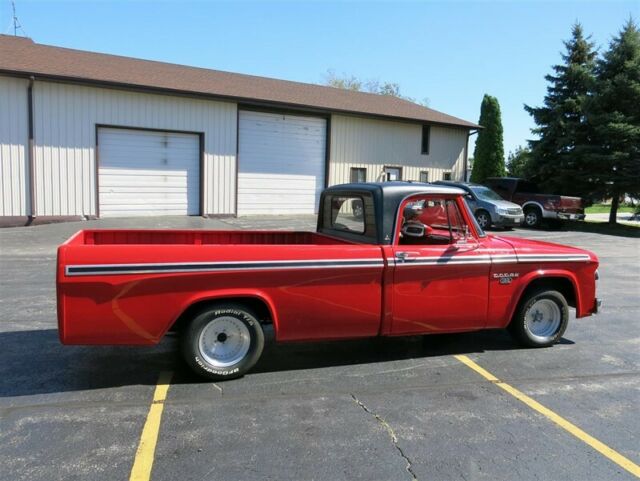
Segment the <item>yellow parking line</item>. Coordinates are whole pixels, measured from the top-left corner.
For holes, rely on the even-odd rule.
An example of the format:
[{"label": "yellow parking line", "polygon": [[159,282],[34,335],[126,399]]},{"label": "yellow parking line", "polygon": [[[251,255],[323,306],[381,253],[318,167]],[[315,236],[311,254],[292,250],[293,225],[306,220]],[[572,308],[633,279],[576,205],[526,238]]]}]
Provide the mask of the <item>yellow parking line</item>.
[{"label": "yellow parking line", "polygon": [[578,427],[515,388],[505,382],[501,381],[492,374],[464,355],[455,355],[454,357],[465,365],[513,396],[534,410],[540,413],[574,436],[591,447],[610,460],[640,479],[640,466],[630,460],[587,433]]},{"label": "yellow parking line", "polygon": [[150,481],[153,464],[155,451],[163,409],[173,372],[161,372],[154,393],[153,400],[148,413],[135,457],[129,480],[132,481]]}]

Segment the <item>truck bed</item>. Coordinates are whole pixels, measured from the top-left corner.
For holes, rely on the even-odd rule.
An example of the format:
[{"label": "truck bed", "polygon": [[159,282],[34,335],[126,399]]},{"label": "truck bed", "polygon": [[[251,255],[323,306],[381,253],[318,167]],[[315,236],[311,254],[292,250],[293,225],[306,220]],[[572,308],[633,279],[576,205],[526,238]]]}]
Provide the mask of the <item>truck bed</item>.
[{"label": "truck bed", "polygon": [[348,241],[313,232],[299,231],[225,231],[185,230],[81,230],[64,244],[69,245],[222,245],[226,244],[241,245],[254,245],[258,244],[273,245],[317,245],[350,244]]},{"label": "truck bed", "polygon": [[252,299],[268,310],[279,340],[293,340],[375,336],[380,326],[384,258],[380,246],[356,243],[312,232],[276,231],[135,230],[82,230],[58,248],[57,277],[59,333],[63,344],[155,344],[189,307],[219,298]]}]

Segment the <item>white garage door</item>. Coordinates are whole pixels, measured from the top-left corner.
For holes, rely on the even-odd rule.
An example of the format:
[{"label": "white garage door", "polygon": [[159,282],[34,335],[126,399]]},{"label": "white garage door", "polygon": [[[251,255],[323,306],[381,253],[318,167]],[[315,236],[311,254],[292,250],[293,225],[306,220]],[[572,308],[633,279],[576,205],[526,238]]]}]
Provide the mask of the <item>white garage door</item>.
[{"label": "white garage door", "polygon": [[101,217],[161,215],[199,215],[199,140],[198,135],[109,128],[100,128],[98,132],[99,164],[99,200]]},{"label": "white garage door", "polygon": [[314,214],[317,210],[320,192],[324,189],[326,134],[326,120],[321,118],[246,111],[239,111],[239,163],[238,186],[238,214]]}]

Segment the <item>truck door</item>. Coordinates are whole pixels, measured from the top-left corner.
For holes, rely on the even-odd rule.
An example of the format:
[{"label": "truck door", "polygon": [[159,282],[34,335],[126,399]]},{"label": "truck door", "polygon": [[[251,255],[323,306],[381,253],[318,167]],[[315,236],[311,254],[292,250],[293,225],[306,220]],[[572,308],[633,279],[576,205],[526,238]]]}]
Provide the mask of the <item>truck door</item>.
[{"label": "truck door", "polygon": [[488,252],[477,238],[470,234],[459,204],[463,200],[454,196],[423,194],[412,198],[401,207],[393,250],[395,267],[392,300],[392,325],[391,330],[393,334],[406,334],[448,332],[480,329],[485,326],[487,315],[489,276],[491,260]]}]

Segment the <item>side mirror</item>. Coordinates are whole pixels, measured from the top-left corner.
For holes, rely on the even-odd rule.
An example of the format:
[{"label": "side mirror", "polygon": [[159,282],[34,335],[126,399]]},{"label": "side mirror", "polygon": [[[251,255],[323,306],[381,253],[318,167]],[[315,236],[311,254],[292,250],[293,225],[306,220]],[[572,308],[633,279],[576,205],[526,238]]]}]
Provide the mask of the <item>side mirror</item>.
[{"label": "side mirror", "polygon": [[423,238],[428,237],[432,234],[433,230],[430,226],[420,223],[412,222],[408,222],[402,226],[401,231],[403,236],[418,238]]},{"label": "side mirror", "polygon": [[401,231],[403,235],[409,237],[420,238],[425,237],[426,229],[423,224],[413,223],[407,223],[401,227]]}]

